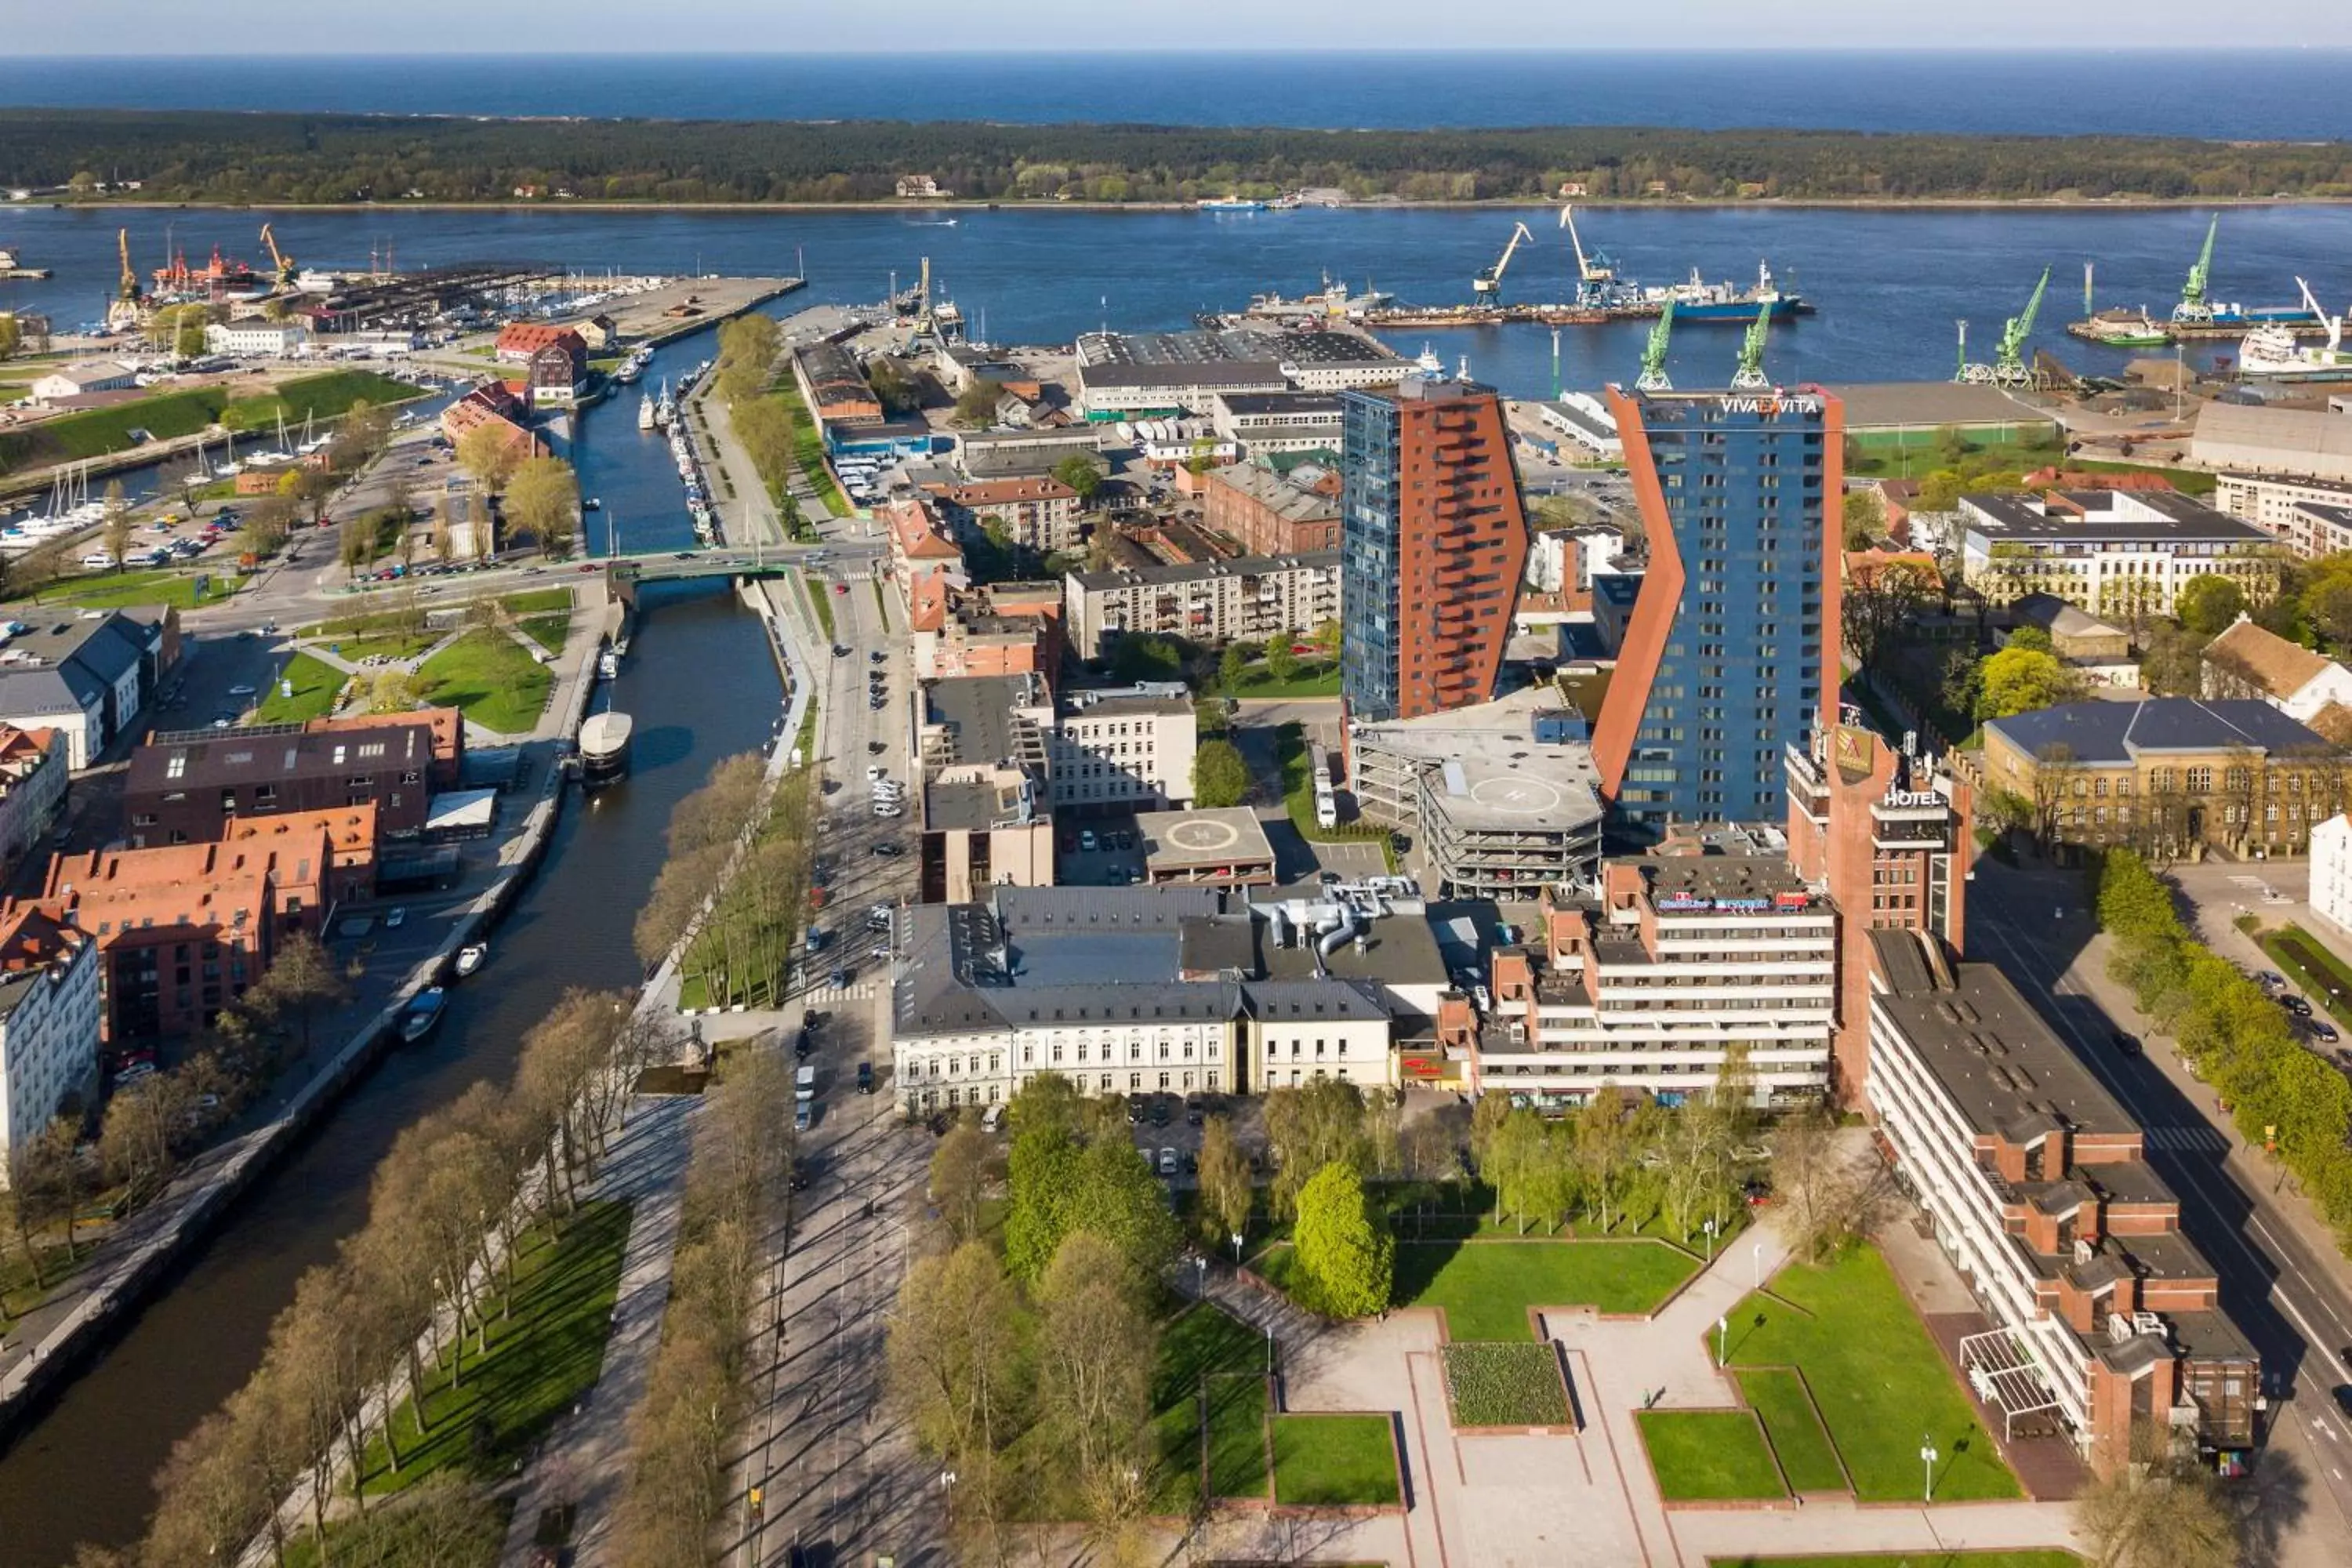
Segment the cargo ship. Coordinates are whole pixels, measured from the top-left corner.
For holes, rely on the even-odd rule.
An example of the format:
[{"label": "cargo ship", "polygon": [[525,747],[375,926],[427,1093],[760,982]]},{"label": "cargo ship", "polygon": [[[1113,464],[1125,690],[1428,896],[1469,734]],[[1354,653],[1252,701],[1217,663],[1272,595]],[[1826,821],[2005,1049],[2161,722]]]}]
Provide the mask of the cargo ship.
[{"label": "cargo ship", "polygon": [[[1814,307],[1799,294],[1780,289],[1767,263],[1759,261],[1757,283],[1743,289],[1729,282],[1706,284],[1695,267],[1687,282],[1670,286],[1641,288],[1637,300],[1648,314],[1658,314],[1670,299],[1674,303],[1675,323],[1751,323],[1767,306],[1773,321],[1814,313]],[[1607,311],[1611,302],[1606,296],[1591,303]]]},{"label": "cargo ship", "polygon": [[2171,341],[2171,333],[2143,309],[2136,310],[2103,310],[2083,321],[2070,324],[2068,331],[2074,335],[2110,347],[2158,347]]},{"label": "cargo ship", "polygon": [[2325,331],[2326,340],[2321,346],[2304,346],[2297,342],[2294,328],[2284,321],[2267,322],[2252,329],[2242,342],[2237,370],[2245,378],[2275,381],[2352,380],[2352,353],[2342,348],[2343,316],[2328,317],[2303,279],[2297,278],[2307,314]]},{"label": "cargo ship", "polygon": [[17,279],[38,280],[47,279],[51,275],[50,268],[30,267],[20,262],[16,252],[8,247],[0,247],[0,279]]},{"label": "cargo ship", "polygon": [[1392,305],[1395,296],[1370,286],[1359,293],[1350,293],[1344,283],[1325,276],[1321,291],[1286,299],[1277,291],[1254,295],[1244,315],[1251,319],[1295,321],[1335,318],[1361,319],[1369,312]]}]

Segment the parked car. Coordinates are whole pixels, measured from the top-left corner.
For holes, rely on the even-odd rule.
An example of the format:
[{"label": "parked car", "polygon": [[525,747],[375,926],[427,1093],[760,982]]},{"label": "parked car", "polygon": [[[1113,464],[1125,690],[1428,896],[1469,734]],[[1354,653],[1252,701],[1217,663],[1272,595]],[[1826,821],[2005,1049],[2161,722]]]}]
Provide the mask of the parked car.
[{"label": "parked car", "polygon": [[2331,1025],[2324,1021],[2314,1019],[2309,1026],[2310,1031],[2315,1037],[2324,1042],[2335,1042],[2338,1037],[2338,1031]]},{"label": "parked car", "polygon": [[2139,1057],[2142,1051],[2141,1042],[2134,1036],[2122,1030],[2115,1030],[2111,1036],[2112,1044],[2118,1052],[2126,1057]]},{"label": "parked car", "polygon": [[857,1065],[856,1080],[857,1093],[867,1095],[873,1094],[875,1088],[875,1075],[871,1061],[862,1061]]},{"label": "parked car", "polygon": [[1178,1152],[1172,1147],[1163,1147],[1159,1150],[1158,1163],[1159,1173],[1164,1178],[1173,1178],[1177,1173],[1179,1166]]},{"label": "parked car", "polygon": [[875,856],[884,858],[896,858],[904,852],[899,845],[893,841],[884,840],[876,842],[872,847],[871,852]]},{"label": "parked car", "polygon": [[1130,1093],[1127,1099],[1128,1120],[1130,1125],[1139,1125],[1149,1110],[1148,1098],[1140,1093]]},{"label": "parked car", "polygon": [[2308,1001],[2298,995],[2289,994],[2281,995],[2278,999],[2281,1006],[2295,1016],[2308,1018],[2312,1014],[2312,1009]]}]

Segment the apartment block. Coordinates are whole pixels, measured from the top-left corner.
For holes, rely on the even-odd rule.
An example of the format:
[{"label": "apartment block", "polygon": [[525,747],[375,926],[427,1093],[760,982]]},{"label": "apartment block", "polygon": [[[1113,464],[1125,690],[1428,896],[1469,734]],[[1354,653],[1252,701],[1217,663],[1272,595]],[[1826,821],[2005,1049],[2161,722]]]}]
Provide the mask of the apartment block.
[{"label": "apartment block", "polygon": [[416,836],[425,825],[436,763],[436,725],[400,714],[365,727],[314,731],[295,724],[161,734],[132,753],[123,796],[129,837],[132,848],[209,843],[219,838],[228,819],[373,805],[378,811],[378,832],[386,840]]},{"label": "apartment block", "polygon": [[[1203,526],[1237,542],[1243,554],[1254,556],[1293,556],[1340,548],[1341,512],[1338,475],[1304,464],[1285,474],[1257,464],[1237,464],[1211,469],[1201,480]],[[1328,445],[1339,446],[1336,435]]]},{"label": "apartment block", "polygon": [[1744,1047],[1756,1106],[1785,1106],[1821,1100],[1827,1091],[1836,985],[1836,911],[1790,870],[1774,833],[1741,836],[1711,847],[1726,852],[1610,861],[1603,868],[1597,899],[1549,886],[1540,894],[1535,942],[1495,952],[1491,964],[1492,1011],[1477,1041],[1474,1088],[1549,1110],[1582,1105],[1605,1084],[1674,1105],[1712,1089],[1734,1047]]},{"label": "apartment block", "polygon": [[1198,642],[1261,641],[1278,637],[1306,637],[1339,617],[1340,603],[1340,553],[1328,550],[1301,556],[1243,557],[1182,564],[1072,572],[1066,576],[1064,597],[1073,647],[1081,658],[1102,658],[1123,636],[1166,635]]},{"label": "apartment block", "polygon": [[[167,848],[101,851],[54,859],[38,909],[54,920],[71,925],[94,939],[100,957],[103,1037],[114,1043],[184,1035],[208,1026],[265,973],[275,949],[278,898],[269,855],[205,842]],[[0,921],[28,906],[12,901]]]},{"label": "apartment block", "polygon": [[1510,438],[1499,398],[1493,389],[1469,383],[1412,379],[1387,391],[1349,391],[1343,395],[1342,493],[1342,694],[1352,718],[1370,721],[1412,718],[1483,703],[1493,698],[1530,543]]},{"label": "apartment block", "polygon": [[1961,1363],[2011,1435],[2052,1431],[2070,1436],[2095,1472],[2109,1476],[2149,1454],[2192,1448],[2205,1461],[2236,1473],[2256,1443],[2263,1372],[2256,1352],[2220,1307],[2215,1268],[2179,1229],[2179,1200],[2145,1159],[2142,1130],[1991,964],[1948,964],[1936,942],[1913,931],[1870,931],[1874,967],[1865,1100],[1879,1142],[1993,1326],[1961,1341]]},{"label": "apartment block", "polygon": [[2274,542],[2265,530],[2171,491],[2052,491],[2040,495],[2004,492],[1965,495],[1958,500],[1961,578],[1988,601],[2000,606],[2029,594],[2048,594],[2095,614],[2126,618],[2172,615],[2179,589],[2198,577],[2217,573],[2235,579],[2252,598],[2260,598],[2279,575]]},{"label": "apartment block", "polygon": [[2212,502],[2217,510],[2259,527],[2298,556],[2308,560],[2352,548],[2352,479],[2227,471],[2217,476]]},{"label": "apartment block", "polygon": [[99,1087],[100,1026],[98,949],[89,936],[36,907],[16,906],[0,915],[0,1189],[9,1185],[10,1153],[38,1135],[60,1112],[70,1097],[92,1103]]},{"label": "apartment block", "polygon": [[1013,766],[1031,770],[1045,810],[1086,815],[1160,808],[1190,802],[1197,723],[1191,699],[1180,684],[1148,685],[1113,690],[1082,690],[1057,697],[1038,673],[938,680],[925,685],[918,750],[928,780],[954,768]]},{"label": "apartment block", "polygon": [[[1781,392],[1609,393],[1650,551],[1593,737],[1603,797],[1630,832],[1657,837],[1674,822],[1777,822],[1786,811],[1780,758],[1816,722],[1835,722],[1834,673],[1824,690],[1823,672],[1839,670],[1843,405],[1817,387]],[[1595,579],[1595,614],[1603,616],[1601,579]]]}]

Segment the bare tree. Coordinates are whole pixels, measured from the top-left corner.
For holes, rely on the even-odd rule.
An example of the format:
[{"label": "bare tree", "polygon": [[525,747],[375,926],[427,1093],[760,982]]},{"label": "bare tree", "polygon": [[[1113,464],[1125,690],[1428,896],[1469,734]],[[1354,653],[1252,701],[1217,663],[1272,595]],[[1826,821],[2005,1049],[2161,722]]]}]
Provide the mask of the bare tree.
[{"label": "bare tree", "polygon": [[997,1452],[1000,1438],[1014,1430],[1025,1323],[1015,1293],[994,1254],[982,1243],[967,1243],[949,1254],[917,1260],[900,1291],[898,1314],[889,1326],[887,1351],[892,1384],[908,1408],[918,1436],[930,1453],[959,1465]]},{"label": "bare tree", "polygon": [[262,1468],[249,1444],[255,1434],[226,1409],[208,1415],[194,1430],[177,1441],[156,1479],[158,1504],[140,1555],[151,1568],[217,1568],[218,1563],[236,1561],[237,1552],[263,1529],[278,1500],[268,1491]]},{"label": "bare tree", "polygon": [[1770,1171],[1775,1200],[1780,1211],[1780,1228],[1793,1256],[1816,1263],[1834,1254],[1872,1222],[1885,1201],[1885,1173],[1878,1162],[1840,1133],[1827,1110],[1812,1104],[1784,1117],[1775,1130]]},{"label": "bare tree", "polygon": [[111,557],[116,569],[120,570],[127,559],[133,532],[133,518],[120,479],[108,481],[104,493],[102,539],[106,552]]},{"label": "bare tree", "polygon": [[2167,1456],[2147,1458],[2095,1482],[2077,1501],[2077,1522],[2095,1545],[2095,1561],[2103,1568],[2228,1568],[2240,1561],[2237,1524],[2214,1473],[2204,1466]]},{"label": "bare tree", "polygon": [[1636,1139],[1628,1126],[1624,1093],[1615,1084],[1602,1084],[1577,1115],[1574,1137],[1575,1154],[1585,1194],[1596,1210],[1602,1233],[1608,1232],[1621,1215],[1620,1203],[1638,1152]]},{"label": "bare tree", "polygon": [[99,1140],[100,1159],[110,1179],[124,1185],[126,1201],[135,1207],[154,1196],[168,1180],[174,1164],[174,1146],[184,1115],[192,1107],[190,1096],[176,1073],[152,1074],[116,1092],[109,1103]]},{"label": "bare tree", "polygon": [[989,1139],[978,1127],[967,1121],[959,1121],[937,1143],[930,1164],[930,1191],[954,1239],[960,1244],[979,1238],[982,1197],[984,1194],[990,1153]]},{"label": "bare tree", "polygon": [[265,1017],[290,1017],[298,1027],[301,1054],[307,1057],[310,1049],[312,1022],[319,1008],[338,1005],[349,998],[352,991],[342,970],[314,932],[298,931],[279,942],[269,966],[257,983],[247,992],[245,1000],[248,1009]]}]

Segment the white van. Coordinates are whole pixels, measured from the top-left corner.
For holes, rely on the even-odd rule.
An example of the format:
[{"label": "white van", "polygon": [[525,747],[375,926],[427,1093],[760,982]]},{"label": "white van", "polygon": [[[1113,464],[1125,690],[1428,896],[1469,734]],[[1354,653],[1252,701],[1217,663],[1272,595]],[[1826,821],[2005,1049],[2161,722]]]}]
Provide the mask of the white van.
[{"label": "white van", "polygon": [[117,564],[116,558],[110,552],[101,551],[91,552],[81,558],[80,564],[87,569],[111,569]]}]

